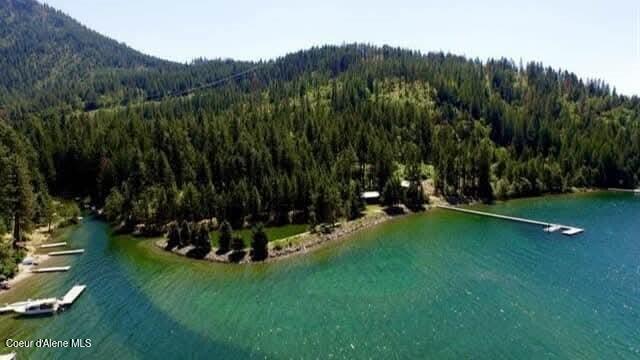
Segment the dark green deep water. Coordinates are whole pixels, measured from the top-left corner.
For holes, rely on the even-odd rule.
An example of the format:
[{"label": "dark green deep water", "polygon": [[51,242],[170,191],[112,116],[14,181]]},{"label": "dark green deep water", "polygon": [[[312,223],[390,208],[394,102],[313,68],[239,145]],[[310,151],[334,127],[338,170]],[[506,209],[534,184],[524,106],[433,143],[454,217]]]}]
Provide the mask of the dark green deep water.
[{"label": "dark green deep water", "polygon": [[8,294],[0,295],[0,304],[29,297],[61,296],[76,282],[87,283],[88,289],[71,309],[53,317],[22,319],[6,315],[0,317],[0,353],[6,338],[26,340],[92,338],[90,349],[19,349],[20,358],[48,359],[203,358],[555,358],[640,358],[640,198],[625,194],[597,193],[521,200],[487,207],[490,211],[586,227],[586,234],[572,238],[557,234],[545,234],[539,227],[437,210],[425,214],[399,219],[302,257],[261,266],[232,266],[190,261],[158,250],[148,241],[109,237],[107,226],[89,218],[68,237],[73,245],[88,249],[83,256],[58,260],[74,266],[69,273],[33,276]]}]

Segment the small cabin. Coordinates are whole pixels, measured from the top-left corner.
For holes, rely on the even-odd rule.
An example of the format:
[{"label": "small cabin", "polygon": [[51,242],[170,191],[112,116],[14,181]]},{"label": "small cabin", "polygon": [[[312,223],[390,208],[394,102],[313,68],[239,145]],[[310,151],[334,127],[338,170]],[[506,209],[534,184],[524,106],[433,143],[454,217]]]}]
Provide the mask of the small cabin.
[{"label": "small cabin", "polygon": [[379,203],[380,201],[380,192],[376,191],[366,191],[361,194],[361,198],[367,203],[370,204]]}]

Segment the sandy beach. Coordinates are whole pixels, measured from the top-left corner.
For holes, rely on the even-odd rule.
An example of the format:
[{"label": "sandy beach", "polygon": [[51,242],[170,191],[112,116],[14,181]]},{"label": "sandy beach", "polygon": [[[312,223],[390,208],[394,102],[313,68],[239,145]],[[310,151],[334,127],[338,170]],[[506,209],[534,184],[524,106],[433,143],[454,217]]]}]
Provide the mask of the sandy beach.
[{"label": "sandy beach", "polygon": [[37,228],[32,232],[27,235],[29,241],[27,241],[25,247],[26,253],[25,258],[31,258],[39,265],[30,265],[18,264],[18,270],[15,276],[8,280],[8,283],[11,289],[5,290],[0,290],[0,293],[8,292],[18,284],[28,278],[34,275],[30,270],[33,268],[44,265],[51,258],[46,254],[38,254],[37,251],[41,245],[51,241],[52,238],[62,221],[57,221],[51,225],[51,231],[49,232],[49,226],[44,226]]}]

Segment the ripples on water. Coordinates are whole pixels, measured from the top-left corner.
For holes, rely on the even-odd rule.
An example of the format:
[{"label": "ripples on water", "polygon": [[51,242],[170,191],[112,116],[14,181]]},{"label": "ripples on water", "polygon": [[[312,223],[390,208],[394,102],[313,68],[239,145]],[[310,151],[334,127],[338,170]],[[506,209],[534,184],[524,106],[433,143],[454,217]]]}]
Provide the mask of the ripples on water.
[{"label": "ripples on water", "polygon": [[77,281],[90,286],[70,311],[51,318],[28,319],[0,318],[0,336],[22,339],[52,338],[59,339],[91,337],[92,348],[68,350],[32,349],[20,353],[31,358],[250,358],[461,358],[613,358],[638,358],[640,349],[640,290],[639,197],[601,193],[522,200],[491,206],[490,211],[586,227],[586,233],[573,238],[544,233],[537,227],[442,211],[404,218],[362,233],[348,241],[326,247],[310,255],[266,265],[231,266],[189,261],[160,251],[148,242],[126,238],[109,238],[106,225],[89,219],[70,236],[74,246],[87,248],[86,254],[69,260],[74,268],[68,273],[34,277],[0,302],[12,301],[19,297],[60,296]]}]

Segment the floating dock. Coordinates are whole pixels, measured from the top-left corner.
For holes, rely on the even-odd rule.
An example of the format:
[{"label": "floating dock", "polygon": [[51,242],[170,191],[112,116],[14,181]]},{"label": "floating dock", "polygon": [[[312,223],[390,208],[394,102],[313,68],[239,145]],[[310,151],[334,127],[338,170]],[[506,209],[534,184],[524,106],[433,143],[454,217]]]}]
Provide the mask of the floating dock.
[{"label": "floating dock", "polygon": [[58,242],[60,243],[56,243],[44,244],[39,247],[41,248],[49,248],[62,247],[67,245],[67,242]]},{"label": "floating dock", "polygon": [[84,253],[84,249],[78,249],[74,250],[56,251],[48,253],[49,256],[58,256],[71,255],[80,254]]},{"label": "floating dock", "polygon": [[584,232],[584,229],[578,228],[577,227],[534,220],[510,216],[502,215],[491,213],[461,208],[452,206],[440,205],[435,206],[442,209],[455,211],[477,215],[491,217],[506,220],[536,225],[543,226],[545,232],[552,232],[561,231],[563,235],[573,236]]},{"label": "floating dock", "polygon": [[86,285],[75,285],[69,290],[59,302],[60,306],[67,306],[73,304],[73,303],[82,293],[86,288]]},{"label": "floating dock", "polygon": [[61,266],[59,267],[54,267],[40,268],[32,269],[31,272],[34,273],[46,273],[61,272],[65,272],[70,270],[71,266]]}]

